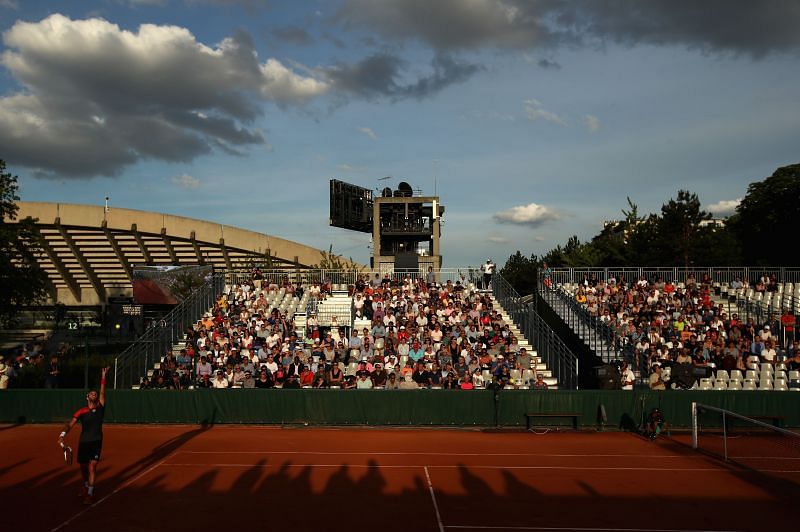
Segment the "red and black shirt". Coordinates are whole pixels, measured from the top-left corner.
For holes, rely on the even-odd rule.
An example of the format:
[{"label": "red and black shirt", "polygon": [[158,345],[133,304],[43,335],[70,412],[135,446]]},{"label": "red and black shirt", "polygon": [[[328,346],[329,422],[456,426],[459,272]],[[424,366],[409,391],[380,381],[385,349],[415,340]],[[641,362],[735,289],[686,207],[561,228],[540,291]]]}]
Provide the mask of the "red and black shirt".
[{"label": "red and black shirt", "polygon": [[73,417],[81,422],[82,428],[79,442],[89,442],[100,441],[103,439],[102,430],[102,426],[104,415],[104,407],[101,403],[94,408],[84,407],[75,412]]}]

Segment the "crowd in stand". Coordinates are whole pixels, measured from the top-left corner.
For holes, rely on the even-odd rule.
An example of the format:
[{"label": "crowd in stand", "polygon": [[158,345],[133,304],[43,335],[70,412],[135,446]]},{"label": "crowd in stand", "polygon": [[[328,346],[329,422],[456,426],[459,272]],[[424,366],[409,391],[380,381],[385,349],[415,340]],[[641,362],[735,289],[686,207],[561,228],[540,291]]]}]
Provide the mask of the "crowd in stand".
[{"label": "crowd in stand", "polygon": [[227,287],[210,312],[188,331],[184,348],[178,353],[168,352],[153,377],[142,382],[142,388],[279,388],[406,389],[433,388],[470,390],[476,387],[500,388],[522,384],[522,373],[527,375],[534,389],[547,389],[542,375],[536,373],[534,361],[495,309],[486,293],[469,290],[467,279],[439,284],[430,275],[424,279],[370,278],[364,276],[351,288],[356,317],[370,321],[370,326],[348,332],[345,327],[322,328],[310,315],[303,339],[297,336],[293,321],[277,309],[269,309],[265,295],[278,290],[299,291],[287,279],[280,283],[260,283],[258,279]]},{"label": "crowd in stand", "polygon": [[[790,371],[800,369],[800,343],[797,338],[795,317],[789,309],[770,314],[764,322],[756,323],[752,317],[742,321],[736,312],[727,315],[724,304],[712,303],[713,280],[706,276],[699,280],[690,275],[682,285],[660,278],[648,279],[644,277],[633,283],[627,283],[624,279],[613,276],[607,280],[600,280],[593,276],[585,276],[573,296],[592,316],[606,324],[630,356],[628,362],[632,362],[644,373],[650,374],[650,386],[654,389],[663,389],[669,384],[660,377],[663,367],[674,367],[685,364],[701,368],[745,371],[752,357],[757,357],[759,363],[782,364]],[[755,284],[756,291],[777,291],[777,283],[774,278],[764,277]],[[632,374],[626,364],[622,378],[624,386]],[[746,288],[746,282],[738,279],[731,284],[731,288]]]},{"label": "crowd in stand", "polygon": [[62,380],[62,368],[61,361],[67,358],[72,348],[69,343],[62,343],[55,351],[47,349],[44,343],[37,341],[23,343],[18,349],[8,350],[7,354],[0,354],[0,390],[16,387],[43,387],[47,389],[59,388]]}]

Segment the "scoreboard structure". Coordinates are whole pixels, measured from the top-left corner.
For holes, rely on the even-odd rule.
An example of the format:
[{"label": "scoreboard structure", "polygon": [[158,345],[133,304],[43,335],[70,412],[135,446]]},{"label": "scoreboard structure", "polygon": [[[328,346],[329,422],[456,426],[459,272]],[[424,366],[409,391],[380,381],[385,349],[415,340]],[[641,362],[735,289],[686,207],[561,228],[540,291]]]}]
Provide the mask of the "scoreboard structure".
[{"label": "scoreboard structure", "polygon": [[425,272],[429,266],[437,270],[443,265],[440,249],[441,219],[445,209],[441,204],[438,196],[427,196],[415,195],[411,185],[402,181],[395,190],[384,188],[378,195],[366,188],[332,179],[330,183],[330,226],[372,234],[373,244],[373,255],[371,259],[371,268],[383,272],[405,271],[410,272]]}]

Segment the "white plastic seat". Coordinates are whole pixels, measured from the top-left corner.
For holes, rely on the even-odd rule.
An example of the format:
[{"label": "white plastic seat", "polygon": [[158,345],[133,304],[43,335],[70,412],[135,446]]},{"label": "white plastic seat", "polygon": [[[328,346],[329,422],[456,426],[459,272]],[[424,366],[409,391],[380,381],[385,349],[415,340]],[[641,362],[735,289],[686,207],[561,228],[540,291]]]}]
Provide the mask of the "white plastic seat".
[{"label": "white plastic seat", "polygon": [[742,385],[742,390],[749,391],[755,390],[757,389],[756,382],[754,379],[745,379]]},{"label": "white plastic seat", "polygon": [[713,387],[711,379],[707,378],[701,378],[699,384],[698,389],[701,390],[709,390],[713,389]]},{"label": "white plastic seat", "polygon": [[720,379],[717,379],[713,381],[713,389],[716,390],[726,390],[728,387],[728,381]]},{"label": "white plastic seat", "polygon": [[523,371],[522,375],[522,379],[523,383],[529,383],[534,380],[534,373],[531,369],[527,369]]},{"label": "white plastic seat", "polygon": [[385,342],[384,338],[376,338],[375,341],[374,345],[375,349],[380,350],[384,349]]},{"label": "white plastic seat", "polygon": [[728,387],[727,389],[732,391],[735,390],[742,390],[742,385],[741,381],[737,380],[732,380],[728,382]]},{"label": "white plastic seat", "polygon": [[774,382],[774,390],[779,391],[788,391],[789,389],[788,383],[786,379],[776,379]]},{"label": "white plastic seat", "polygon": [[483,370],[482,372],[482,376],[484,380],[485,383],[489,383],[492,382],[492,376],[490,371],[488,370]]},{"label": "white plastic seat", "polygon": [[758,381],[759,379],[759,373],[754,370],[747,370],[745,376],[745,380],[751,380]]},{"label": "white plastic seat", "polygon": [[774,370],[773,366],[769,363],[761,363],[760,368],[761,373],[766,372],[772,373]]},{"label": "white plastic seat", "polygon": [[759,383],[759,390],[772,390],[773,388],[773,381],[770,379],[762,379]]},{"label": "white plastic seat", "polygon": [[792,370],[788,372],[788,376],[789,380],[800,380],[800,371],[796,370]]},{"label": "white plastic seat", "polygon": [[737,370],[731,370],[730,375],[730,380],[742,381],[743,380],[743,376],[740,370],[736,369]]},{"label": "white plastic seat", "polygon": [[774,378],[776,381],[779,380],[788,380],[786,372],[782,370],[781,370],[774,372]]},{"label": "white plastic seat", "polygon": [[511,369],[513,370],[510,370],[510,376],[512,380],[513,380],[515,384],[519,384],[522,376],[520,370],[515,369]]},{"label": "white plastic seat", "polygon": [[730,380],[728,373],[726,370],[717,370],[716,375],[716,380],[721,380],[727,382]]}]

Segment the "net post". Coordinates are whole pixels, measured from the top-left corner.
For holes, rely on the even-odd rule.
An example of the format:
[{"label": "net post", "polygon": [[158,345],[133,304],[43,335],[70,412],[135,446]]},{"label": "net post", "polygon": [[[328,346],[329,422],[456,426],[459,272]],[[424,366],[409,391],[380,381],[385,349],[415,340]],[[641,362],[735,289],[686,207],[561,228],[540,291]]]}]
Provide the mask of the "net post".
[{"label": "net post", "polygon": [[727,421],[726,414],[723,410],[722,414],[723,434],[723,440],[724,460],[728,462],[727,437]]},{"label": "net post", "polygon": [[698,431],[697,408],[697,403],[692,401],[691,406],[691,411],[692,433],[692,448],[697,450],[698,446]]}]

